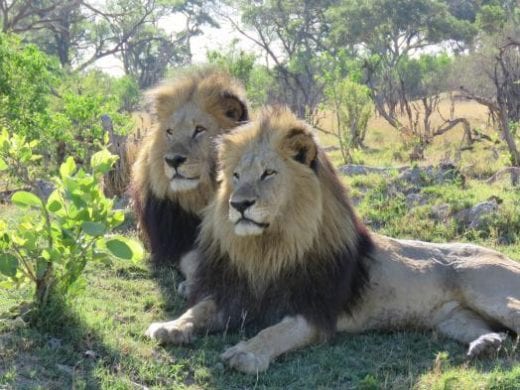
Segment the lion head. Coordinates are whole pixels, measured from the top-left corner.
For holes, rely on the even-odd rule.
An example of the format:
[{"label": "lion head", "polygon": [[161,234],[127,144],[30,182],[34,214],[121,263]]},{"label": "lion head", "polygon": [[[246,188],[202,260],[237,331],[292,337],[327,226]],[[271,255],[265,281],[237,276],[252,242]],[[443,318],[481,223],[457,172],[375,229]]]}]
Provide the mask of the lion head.
[{"label": "lion head", "polygon": [[[212,241],[218,241],[222,251],[228,253],[237,266],[252,274],[259,272],[261,276],[275,274],[287,265],[302,261],[309,251],[332,252],[345,244],[345,239],[351,237],[353,246],[356,239],[356,219],[343,187],[340,183],[333,168],[315,140],[311,127],[285,108],[271,107],[260,113],[258,119],[223,137],[219,153],[221,185],[213,204],[208,211],[211,215],[204,219],[202,236],[213,237]],[[338,219],[337,215],[346,215],[352,218]]]},{"label": "lion head", "polygon": [[[139,218],[141,227],[150,241],[152,252],[162,252],[162,257],[177,256],[179,251],[187,250],[193,243],[197,226],[200,221],[199,213],[207,204],[214,194],[216,183],[215,173],[217,157],[213,139],[249,119],[244,90],[240,84],[226,73],[212,68],[192,71],[152,89],[146,93],[155,119],[152,128],[141,145],[133,170],[131,186],[135,208]],[[172,248],[167,241],[182,243],[178,248]]]},{"label": "lion head", "polygon": [[[242,87],[226,73],[213,70],[196,71],[159,86],[147,92],[156,120],[148,141],[138,159],[137,166],[144,163],[146,167],[144,174],[153,193],[160,198],[169,197],[182,203],[191,211],[198,212],[204,207],[213,189],[216,154],[211,140],[248,119],[248,112]],[[138,168],[136,173],[142,173]]]}]

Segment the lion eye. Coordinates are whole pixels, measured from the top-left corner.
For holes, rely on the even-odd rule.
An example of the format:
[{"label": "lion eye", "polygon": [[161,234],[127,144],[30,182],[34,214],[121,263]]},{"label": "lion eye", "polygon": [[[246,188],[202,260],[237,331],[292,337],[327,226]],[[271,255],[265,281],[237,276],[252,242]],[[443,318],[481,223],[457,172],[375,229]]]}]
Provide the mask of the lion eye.
[{"label": "lion eye", "polygon": [[233,173],[233,177],[235,180],[239,180],[240,176],[237,172],[235,172]]},{"label": "lion eye", "polygon": [[169,128],[167,130],[166,128],[166,133],[169,135],[173,135],[173,129]]},{"label": "lion eye", "polygon": [[201,126],[196,126],[194,132],[192,136],[192,138],[196,138],[199,135],[207,130],[205,127]]},{"label": "lion eye", "polygon": [[261,180],[264,180],[277,174],[278,173],[274,170],[267,169],[262,173],[261,178]]}]

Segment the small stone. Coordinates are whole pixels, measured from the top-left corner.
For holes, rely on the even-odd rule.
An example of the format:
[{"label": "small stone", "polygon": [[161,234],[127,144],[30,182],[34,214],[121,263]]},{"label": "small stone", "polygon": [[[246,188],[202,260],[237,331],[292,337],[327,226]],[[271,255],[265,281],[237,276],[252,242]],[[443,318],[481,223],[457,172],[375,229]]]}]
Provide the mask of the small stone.
[{"label": "small stone", "polygon": [[86,350],[84,354],[85,357],[91,359],[97,359],[98,356],[96,352],[91,350]]},{"label": "small stone", "polygon": [[427,198],[424,196],[418,193],[409,193],[406,197],[406,204],[408,208],[413,207],[411,206],[423,205],[427,203]]}]

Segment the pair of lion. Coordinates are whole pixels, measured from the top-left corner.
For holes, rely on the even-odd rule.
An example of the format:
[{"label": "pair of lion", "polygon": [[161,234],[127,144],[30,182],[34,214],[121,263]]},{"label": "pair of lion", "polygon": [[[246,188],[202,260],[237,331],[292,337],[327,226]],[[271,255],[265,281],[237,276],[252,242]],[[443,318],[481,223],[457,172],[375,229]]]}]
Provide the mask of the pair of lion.
[{"label": "pair of lion", "polygon": [[[183,344],[191,342],[194,333],[254,326],[266,327],[257,335],[226,350],[221,356],[230,366],[247,373],[263,372],[278,355],[330,338],[337,331],[355,333],[374,330],[414,327],[429,329],[469,345],[469,357],[500,346],[505,337],[501,330],[520,332],[520,264],[495,251],[469,244],[438,244],[389,238],[368,232],[354,212],[346,192],[329,160],[314,138],[310,127],[285,108],[264,108],[255,119],[229,131],[249,118],[242,89],[226,75],[210,71],[196,74],[152,91],[159,120],[135,167],[134,180],[141,223],[148,235],[153,255],[178,261],[181,255],[193,247],[200,222],[196,250],[181,260],[181,268],[190,280],[189,309],[175,321],[152,323],[145,334],[163,343]],[[217,155],[214,139],[220,135]]]}]

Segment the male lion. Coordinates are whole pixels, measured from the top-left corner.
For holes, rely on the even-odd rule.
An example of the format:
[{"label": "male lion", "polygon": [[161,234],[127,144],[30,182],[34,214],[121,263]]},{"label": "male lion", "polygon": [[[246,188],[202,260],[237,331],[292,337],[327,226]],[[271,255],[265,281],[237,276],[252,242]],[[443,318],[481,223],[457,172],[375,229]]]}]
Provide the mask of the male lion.
[{"label": "male lion", "polygon": [[249,119],[244,90],[241,85],[225,73],[212,68],[192,71],[147,92],[156,119],[154,125],[141,146],[135,163],[132,169],[131,193],[135,212],[138,218],[139,227],[149,242],[153,264],[176,264],[183,254],[192,249],[195,241],[197,229],[201,220],[200,213],[213,196],[216,186],[215,174],[216,152],[213,143],[215,137],[226,132]]},{"label": "male lion", "polygon": [[199,248],[202,258],[196,273],[190,298],[194,305],[175,321],[151,324],[146,335],[165,343],[188,343],[194,332],[255,325],[268,326],[254,337],[226,350],[221,356],[231,366],[248,374],[266,370],[270,362],[281,354],[330,337],[337,331],[360,332],[369,330],[413,327],[430,329],[469,345],[468,355],[472,357],[489,348],[497,348],[505,337],[496,330],[505,329],[520,332],[520,265],[497,252],[470,244],[435,244],[370,235],[355,215],[345,191],[325,153],[317,145],[308,126],[286,109],[274,108],[263,111],[258,120],[223,138],[220,154],[222,183],[202,222]]}]

